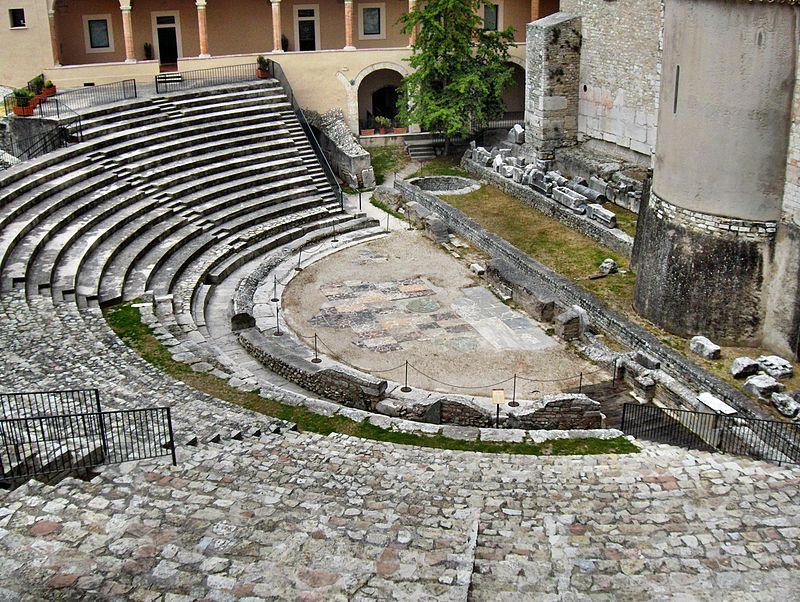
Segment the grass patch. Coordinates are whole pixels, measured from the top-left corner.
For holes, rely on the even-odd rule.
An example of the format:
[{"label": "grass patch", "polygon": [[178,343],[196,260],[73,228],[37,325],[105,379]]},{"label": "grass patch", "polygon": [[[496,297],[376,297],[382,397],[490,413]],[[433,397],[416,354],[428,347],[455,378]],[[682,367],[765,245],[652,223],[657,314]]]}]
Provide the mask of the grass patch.
[{"label": "grass patch", "polygon": [[375,147],[366,149],[371,156],[371,160],[376,182],[379,186],[385,182],[386,174],[396,172],[406,165],[410,160],[403,145],[391,145],[387,146]]},{"label": "grass patch", "polygon": [[610,209],[616,214],[617,222],[617,227],[632,237],[635,237],[637,226],[638,215],[627,209],[618,206],[614,206]]},{"label": "grass patch", "polygon": [[452,156],[441,156],[433,159],[422,164],[421,168],[409,177],[434,176],[455,176],[470,177],[470,174],[460,167],[459,159]]},{"label": "grass patch", "polygon": [[[626,310],[630,307],[636,277],[629,269],[627,259],[617,254],[573,229],[542,214],[521,201],[490,186],[484,186],[480,189],[465,195],[447,196],[447,202],[461,210],[487,229],[500,235],[517,248],[554,270],[572,279],[610,305],[620,310]],[[596,273],[601,262],[608,257],[612,257],[625,272],[590,281],[587,276]]]},{"label": "grass patch", "polygon": [[405,220],[405,216],[401,213],[395,210],[388,206],[383,202],[373,198],[370,201],[371,204],[377,208],[401,220]]},{"label": "grass patch", "polygon": [[202,392],[231,403],[263,414],[296,423],[300,430],[322,434],[340,433],[371,440],[439,449],[533,455],[597,454],[608,453],[634,453],[640,450],[623,438],[608,440],[586,439],[548,442],[544,444],[515,444],[477,441],[463,441],[440,436],[425,436],[386,430],[366,422],[359,423],[340,416],[328,417],[314,413],[302,407],[289,406],[273,400],[264,398],[253,392],[244,392],[232,387],[225,381],[210,374],[193,372],[189,366],[173,360],[167,349],[156,339],[151,329],[141,322],[138,309],[127,303],[104,310],[106,319],[116,334],[130,347],[136,351],[147,361],[171,376]]}]

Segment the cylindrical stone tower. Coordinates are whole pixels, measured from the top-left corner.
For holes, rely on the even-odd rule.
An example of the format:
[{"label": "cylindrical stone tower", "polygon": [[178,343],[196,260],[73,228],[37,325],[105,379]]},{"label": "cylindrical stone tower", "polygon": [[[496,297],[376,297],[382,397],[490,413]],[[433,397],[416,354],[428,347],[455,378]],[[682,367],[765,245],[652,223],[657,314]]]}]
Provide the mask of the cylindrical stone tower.
[{"label": "cylindrical stone tower", "polygon": [[633,304],[640,314],[671,332],[685,336],[703,334],[723,343],[755,344],[761,340],[767,294],[763,285],[770,272],[777,224],[781,216],[798,42],[795,6],[734,0],[666,0],[660,100],[653,184],[648,204],[641,213],[634,251],[637,280]]}]

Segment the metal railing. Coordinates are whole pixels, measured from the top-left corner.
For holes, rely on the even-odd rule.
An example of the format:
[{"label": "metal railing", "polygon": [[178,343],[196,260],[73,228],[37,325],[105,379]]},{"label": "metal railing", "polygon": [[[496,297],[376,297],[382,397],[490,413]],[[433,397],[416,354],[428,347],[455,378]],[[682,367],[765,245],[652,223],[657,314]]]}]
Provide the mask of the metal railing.
[{"label": "metal railing", "polygon": [[163,73],[155,76],[155,83],[156,93],[175,91],[221,85],[228,83],[246,82],[258,79],[256,72],[258,65],[251,63],[197,70]]},{"label": "metal railing", "polygon": [[736,415],[729,416],[683,410],[676,410],[649,405],[625,404],[623,408],[622,429],[625,433],[641,439],[707,451],[717,451],[750,457],[770,462],[800,464],[800,426],[791,423],[749,418]]},{"label": "metal railing", "polygon": [[63,103],[67,103],[73,109],[80,109],[132,99],[137,97],[137,87],[134,78],[111,83],[72,89],[57,93],[57,98]]},{"label": "metal railing", "polygon": [[158,457],[171,456],[173,466],[176,460],[170,409],[165,407],[143,409],[4,419],[0,420],[0,481],[26,480],[33,477],[87,470],[97,466]]},{"label": "metal railing", "polygon": [[344,207],[344,194],[331,166],[326,157],[317,138],[302,109],[297,102],[291,86],[285,73],[280,64],[268,58],[268,71],[269,75],[280,83],[301,125],[318,160],[328,182],[342,210]]},{"label": "metal railing", "polygon": [[101,411],[98,389],[78,389],[76,390],[48,391],[13,393],[0,393],[0,419],[7,419],[27,417],[34,417],[97,412]]}]

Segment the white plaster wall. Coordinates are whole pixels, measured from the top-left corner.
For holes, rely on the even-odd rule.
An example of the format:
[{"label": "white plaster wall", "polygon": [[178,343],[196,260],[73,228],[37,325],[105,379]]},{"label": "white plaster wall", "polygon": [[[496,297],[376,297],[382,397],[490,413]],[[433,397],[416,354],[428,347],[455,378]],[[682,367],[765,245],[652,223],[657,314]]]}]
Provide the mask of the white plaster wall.
[{"label": "white plaster wall", "polygon": [[580,139],[593,138],[610,142],[649,156],[655,147],[663,23],[663,0],[561,0],[561,11],[582,17],[583,38],[580,71],[578,128]]}]

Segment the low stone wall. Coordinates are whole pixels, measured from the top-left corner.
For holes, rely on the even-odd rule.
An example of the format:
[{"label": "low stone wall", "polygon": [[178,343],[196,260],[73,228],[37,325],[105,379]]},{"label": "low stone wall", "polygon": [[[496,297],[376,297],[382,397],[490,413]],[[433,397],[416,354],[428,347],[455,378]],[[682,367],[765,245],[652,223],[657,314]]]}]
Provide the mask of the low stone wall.
[{"label": "low stone wall", "polygon": [[240,343],[252,357],[280,376],[306,389],[345,406],[363,410],[372,411],[377,403],[384,398],[387,386],[386,380],[372,379],[349,373],[335,367],[320,368],[316,365],[290,352],[283,346],[277,345],[255,329],[240,330],[237,335]]},{"label": "low stone wall", "polygon": [[627,258],[631,257],[633,246],[633,238],[618,228],[609,229],[583,215],[579,215],[555,201],[543,195],[529,187],[504,177],[491,169],[465,157],[460,163],[467,171],[489,182],[494,186],[515,197],[542,213],[576,230]]},{"label": "low stone wall", "polygon": [[440,216],[452,230],[494,258],[501,258],[527,278],[527,286],[550,293],[560,307],[577,305],[586,311],[593,329],[607,334],[628,348],[643,352],[657,358],[662,368],[669,376],[679,379],[698,391],[707,391],[718,397],[745,415],[767,418],[766,414],[755,406],[739,391],[715,376],[705,371],[677,352],[661,344],[655,336],[617,312],[609,308],[593,295],[519,250],[496,234],[488,231],[460,211],[434,195],[425,192],[399,178],[394,185],[409,201],[414,201]]}]

